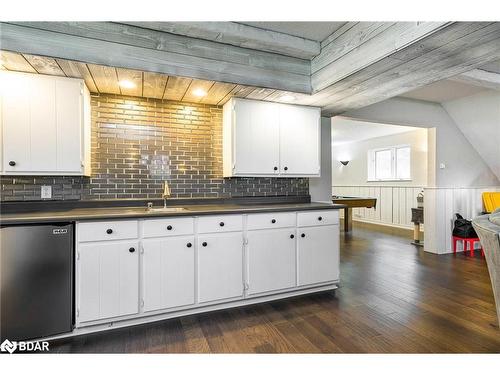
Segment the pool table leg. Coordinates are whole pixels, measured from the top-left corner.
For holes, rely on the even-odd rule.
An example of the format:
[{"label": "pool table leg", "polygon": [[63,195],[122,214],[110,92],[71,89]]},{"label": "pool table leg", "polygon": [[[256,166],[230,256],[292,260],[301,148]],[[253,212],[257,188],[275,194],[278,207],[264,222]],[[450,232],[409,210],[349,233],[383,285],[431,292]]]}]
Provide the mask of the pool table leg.
[{"label": "pool table leg", "polygon": [[351,208],[348,207],[344,208],[344,232],[350,232],[352,229],[352,208]]}]

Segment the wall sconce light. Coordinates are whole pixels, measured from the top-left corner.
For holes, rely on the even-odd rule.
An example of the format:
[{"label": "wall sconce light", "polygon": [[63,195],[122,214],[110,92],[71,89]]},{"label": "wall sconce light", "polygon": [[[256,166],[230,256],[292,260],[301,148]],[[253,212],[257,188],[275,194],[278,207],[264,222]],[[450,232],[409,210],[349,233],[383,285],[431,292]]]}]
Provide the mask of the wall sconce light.
[{"label": "wall sconce light", "polygon": [[341,164],[345,166],[349,163],[348,159],[347,161],[340,161]]}]

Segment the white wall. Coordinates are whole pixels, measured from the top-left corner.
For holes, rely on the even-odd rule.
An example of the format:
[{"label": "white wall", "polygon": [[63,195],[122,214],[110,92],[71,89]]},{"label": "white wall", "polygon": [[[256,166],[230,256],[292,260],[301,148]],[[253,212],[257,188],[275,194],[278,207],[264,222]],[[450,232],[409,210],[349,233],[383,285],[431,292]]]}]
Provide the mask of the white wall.
[{"label": "white wall", "polygon": [[[436,147],[435,160],[435,186],[431,186],[432,176],[428,178],[429,184],[425,191],[424,207],[425,217],[425,229],[424,250],[439,254],[450,252],[450,235],[454,212],[463,212],[465,216],[471,218],[477,215],[481,209],[481,193],[485,190],[494,191],[500,186],[500,181],[484,159],[443,107],[439,104],[397,97],[357,110],[350,112],[346,115],[356,119],[381,123],[387,123],[428,128],[435,128],[435,136],[430,132],[429,137],[429,144],[435,141]],[[485,122],[481,121],[485,129],[494,131],[498,123],[489,121]],[[471,133],[477,134],[482,132],[471,125]],[[466,205],[466,201],[475,202],[471,209]],[[445,163],[446,169],[439,169],[439,163]],[[492,114],[497,106],[493,101]]]},{"label": "white wall", "polygon": [[447,102],[442,104],[457,126],[467,139],[474,147],[496,176],[500,179],[500,92],[489,90],[477,94]]},{"label": "white wall", "polygon": [[[368,186],[372,185],[383,186],[427,186],[427,129],[416,129],[408,132],[369,139],[357,142],[350,142],[332,146],[332,184],[336,186],[354,186],[361,185]],[[407,144],[411,146],[411,171],[412,181],[367,182],[367,173],[368,169],[367,160],[367,154],[370,149],[380,148],[393,146]],[[349,165],[343,166],[339,160],[349,160]],[[335,127],[335,117],[332,121],[332,126]]]},{"label": "white wall", "polygon": [[326,202],[331,203],[332,191],[331,181],[332,179],[332,161],[331,154],[332,156],[331,141],[331,118],[321,117],[321,177],[317,178],[309,178],[309,190],[312,201],[319,202]]},{"label": "white wall", "polygon": [[[457,187],[492,186],[500,185],[500,181],[460,130],[452,119],[440,104],[396,97],[344,114],[343,116],[373,122],[429,128],[436,128],[435,140],[436,144],[436,175],[435,185],[441,187]],[[439,169],[439,163],[445,163],[446,169]]]}]

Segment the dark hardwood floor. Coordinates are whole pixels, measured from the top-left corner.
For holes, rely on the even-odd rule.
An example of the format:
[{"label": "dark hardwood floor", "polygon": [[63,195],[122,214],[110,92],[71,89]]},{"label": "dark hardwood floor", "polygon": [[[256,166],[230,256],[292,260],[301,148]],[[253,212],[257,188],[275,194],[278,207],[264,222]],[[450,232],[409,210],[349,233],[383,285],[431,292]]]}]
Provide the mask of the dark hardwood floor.
[{"label": "dark hardwood floor", "polygon": [[337,291],[264,304],[180,318],[162,322],[58,341],[51,343],[51,352],[114,353],[306,353],[465,353],[500,352],[500,335],[489,277],[485,261],[478,253],[473,259],[462,255],[435,255],[426,253],[410,244],[411,232],[359,224],[355,224],[352,234],[341,233],[341,285]]}]

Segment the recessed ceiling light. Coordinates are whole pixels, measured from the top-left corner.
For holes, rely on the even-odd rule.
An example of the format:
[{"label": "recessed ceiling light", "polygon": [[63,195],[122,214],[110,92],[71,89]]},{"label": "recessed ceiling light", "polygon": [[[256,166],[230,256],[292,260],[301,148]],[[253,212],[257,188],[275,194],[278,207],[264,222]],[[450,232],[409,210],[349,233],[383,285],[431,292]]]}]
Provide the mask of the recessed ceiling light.
[{"label": "recessed ceiling light", "polygon": [[204,90],[200,88],[197,88],[193,90],[193,95],[200,97],[206,96],[207,94],[208,93]]},{"label": "recessed ceiling light", "polygon": [[119,84],[121,87],[129,89],[134,88],[136,87],[135,83],[131,82],[133,81],[125,80],[121,80],[120,79]]},{"label": "recessed ceiling light", "polygon": [[287,94],[285,94],[280,97],[280,100],[288,102],[290,101],[294,101],[295,99],[295,97],[291,95]]}]

